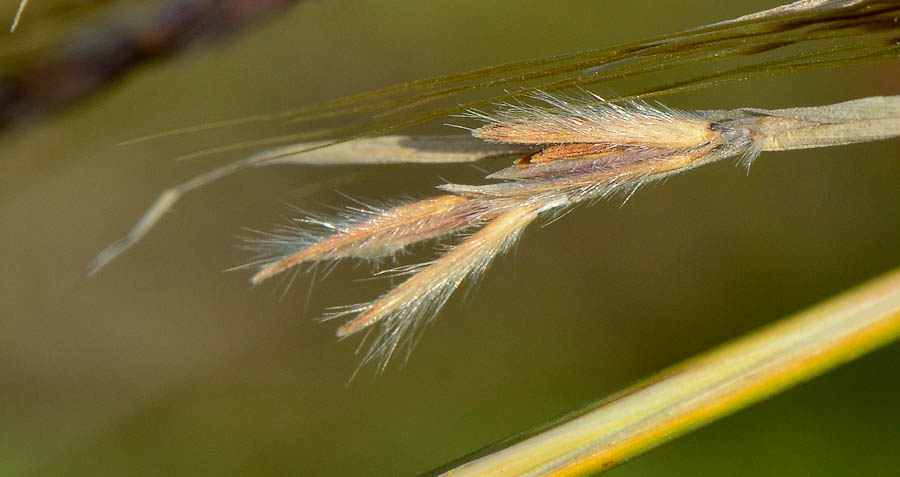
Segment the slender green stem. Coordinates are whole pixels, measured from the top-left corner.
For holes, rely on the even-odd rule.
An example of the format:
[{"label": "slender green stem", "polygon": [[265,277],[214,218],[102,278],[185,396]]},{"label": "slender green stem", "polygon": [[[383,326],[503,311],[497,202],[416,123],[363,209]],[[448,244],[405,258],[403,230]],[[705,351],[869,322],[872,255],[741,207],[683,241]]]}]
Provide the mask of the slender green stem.
[{"label": "slender green stem", "polygon": [[431,473],[457,477],[477,475],[583,475],[605,470],[712,421],[733,413],[856,358],[900,337],[900,268],[890,273],[773,325],[660,373],[610,398],[569,414],[536,430],[506,440]]}]

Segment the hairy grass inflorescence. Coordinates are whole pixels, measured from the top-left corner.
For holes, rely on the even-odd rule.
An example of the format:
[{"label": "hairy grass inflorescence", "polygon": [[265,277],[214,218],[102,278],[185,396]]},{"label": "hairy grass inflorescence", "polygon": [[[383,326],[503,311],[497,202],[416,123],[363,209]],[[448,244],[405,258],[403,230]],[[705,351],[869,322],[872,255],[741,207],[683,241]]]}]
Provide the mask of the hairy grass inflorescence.
[{"label": "hairy grass inflorescence", "polygon": [[[745,108],[729,111],[679,111],[634,100],[614,105],[595,95],[565,96],[537,93],[530,98],[536,102],[500,105],[494,113],[471,111],[461,116],[479,119],[485,124],[471,131],[473,136],[488,142],[526,145],[532,150],[509,167],[486,176],[501,181],[485,185],[444,184],[438,187],[449,194],[388,208],[354,208],[336,220],[304,218],[296,229],[285,228],[252,240],[252,244],[265,259],[251,281],[255,284],[301,264],[350,258],[371,259],[389,257],[415,243],[448,236],[469,235],[432,262],[400,270],[410,278],[375,301],[338,309],[328,317],[353,317],[337,330],[342,338],[380,324],[362,362],[376,361],[379,371],[384,368],[397,348],[410,336],[409,350],[417,334],[466,278],[481,275],[494,257],[509,247],[528,224],[542,214],[559,213],[578,204],[618,195],[627,198],[644,184],[718,160],[737,156],[747,167],[760,152],[824,146],[874,140],[900,135],[900,97],[876,97],[819,107],[772,110]],[[305,227],[314,223],[330,233],[309,237]]]},{"label": "hairy grass inflorescence", "polygon": [[[413,244],[437,239],[456,243],[433,261],[386,272],[409,278],[373,302],[334,309],[328,317],[352,317],[337,330],[340,337],[378,328],[362,363],[375,361],[382,371],[398,347],[409,345],[462,282],[483,273],[493,258],[508,248],[527,225],[542,215],[557,215],[577,205],[615,196],[627,198],[645,184],[721,159],[734,157],[747,167],[761,152],[829,146],[900,136],[900,97],[874,97],[826,106],[772,110],[756,109],[684,111],[646,102],[652,96],[790,72],[897,58],[900,53],[896,30],[898,3],[874,0],[803,0],[785,6],[643,42],[566,55],[517,62],[386,88],[299,109],[175,130],[137,139],[142,140],[264,121],[289,122],[362,116],[368,118],[337,128],[303,132],[226,145],[190,156],[249,147],[286,144],[216,168],[163,192],[129,234],[99,254],[90,268],[95,272],[137,242],[183,194],[244,168],[280,164],[465,163],[498,156],[515,156],[513,165],[487,175],[492,184],[442,184],[443,196],[385,206],[361,205],[334,218],[306,216],[246,242],[259,256],[247,266],[259,267],[251,280],[254,285],[290,269],[345,259],[376,260],[393,256]],[[652,87],[608,100],[586,91],[588,85],[732,58],[747,58],[784,51],[780,56]],[[420,137],[383,135],[403,127],[449,116],[482,122],[465,135]],[[450,106],[439,106],[439,101],[521,83],[521,88]],[[561,89],[577,89],[575,93],[563,94]]]}]

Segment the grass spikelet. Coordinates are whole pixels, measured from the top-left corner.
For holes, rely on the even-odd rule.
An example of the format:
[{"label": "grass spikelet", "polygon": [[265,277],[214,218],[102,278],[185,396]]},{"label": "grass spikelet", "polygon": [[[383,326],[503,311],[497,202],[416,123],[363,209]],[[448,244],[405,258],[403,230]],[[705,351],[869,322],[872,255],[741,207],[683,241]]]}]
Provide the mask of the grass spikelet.
[{"label": "grass spikelet", "polygon": [[632,145],[685,148],[694,147],[708,142],[716,133],[709,128],[709,122],[697,114],[661,107],[654,107],[642,101],[630,101],[620,104],[608,102],[602,97],[588,93],[581,96],[563,96],[540,92],[530,97],[545,104],[539,105],[523,103],[504,103],[491,115],[472,110],[467,116],[482,120],[488,123],[472,132],[474,136],[490,142],[538,144],[555,144],[574,143]]},{"label": "grass spikelet", "polygon": [[495,257],[509,248],[528,224],[538,217],[541,207],[533,204],[527,204],[510,209],[434,261],[415,270],[411,277],[372,303],[358,307],[352,307],[337,313],[333,317],[356,313],[360,314],[339,328],[336,333],[341,338],[349,336],[380,322],[381,326],[361,364],[374,360],[378,361],[378,371],[383,370],[404,337],[411,337],[410,350],[414,343],[417,332],[446,302],[450,296],[467,277],[477,277],[483,273]]},{"label": "grass spikelet", "polygon": [[303,229],[296,231],[293,238],[281,233],[269,239],[255,242],[254,246],[271,246],[282,253],[287,249],[286,256],[264,266],[250,279],[254,285],[303,262],[329,260],[351,257],[362,258],[379,258],[393,255],[409,245],[445,235],[474,224],[477,220],[478,204],[463,197],[454,195],[444,195],[383,210],[372,208],[354,210],[361,216],[347,224],[338,224],[317,220],[313,220],[328,229],[337,230],[334,234],[308,244]]}]

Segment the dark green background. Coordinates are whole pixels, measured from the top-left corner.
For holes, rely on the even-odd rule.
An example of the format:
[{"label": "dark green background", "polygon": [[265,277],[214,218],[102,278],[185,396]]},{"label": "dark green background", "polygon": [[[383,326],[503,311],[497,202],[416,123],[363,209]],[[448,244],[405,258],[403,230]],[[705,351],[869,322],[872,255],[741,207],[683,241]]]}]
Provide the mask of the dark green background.
[{"label": "dark green background", "polygon": [[[357,362],[356,339],[336,343],[333,324],[313,321],[326,307],[371,300],[387,288],[385,281],[363,281],[371,268],[343,265],[315,285],[302,278],[279,300],[284,284],[249,289],[247,272],[221,273],[250,257],[236,246],[243,227],[265,229],[291,213],[285,203],[319,211],[348,202],[329,188],[308,195],[302,188],[358,170],[281,167],[248,171],[189,195],[143,242],[96,276],[85,278],[86,266],[97,252],[128,229],[159,191],[234,156],[175,163],[178,154],[267,133],[264,126],[185,136],[138,146],[118,147],[116,142],[166,128],[281,109],[409,80],[513,60],[611,45],[680,30],[773,6],[775,1],[412,1],[312,1],[227,42],[197,48],[171,61],[142,68],[114,87],[65,113],[0,138],[0,475],[407,475],[421,472],[623,387],[648,374],[814,303],[900,264],[900,167],[896,141],[819,150],[762,154],[748,175],[730,162],[709,166],[642,190],[623,208],[612,202],[581,208],[548,227],[531,226],[514,253],[500,260],[465,300],[452,299],[403,368],[394,365],[376,381],[367,373],[345,386]],[[609,475],[896,475],[900,445],[900,347],[894,345],[670,444],[612,471]],[[898,94],[898,62],[757,81],[666,98],[667,104],[683,108],[782,107],[823,104],[876,94]],[[405,166],[378,169],[373,177],[338,188],[365,200],[427,194],[443,180],[478,181],[482,173],[469,166]],[[415,132],[452,132],[438,122]],[[429,248],[418,248],[413,258],[428,259]]]}]

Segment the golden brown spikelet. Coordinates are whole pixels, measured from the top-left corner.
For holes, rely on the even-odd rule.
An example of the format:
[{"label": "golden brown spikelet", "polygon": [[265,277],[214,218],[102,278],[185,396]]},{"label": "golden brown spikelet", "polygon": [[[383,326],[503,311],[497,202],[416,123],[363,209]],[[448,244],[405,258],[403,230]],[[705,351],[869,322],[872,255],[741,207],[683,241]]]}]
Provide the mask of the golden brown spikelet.
[{"label": "golden brown spikelet", "polygon": [[499,143],[558,144],[584,143],[589,144],[638,145],[648,147],[677,148],[690,148],[699,146],[709,141],[715,133],[703,117],[690,113],[662,107],[655,107],[643,102],[630,101],[620,105],[607,102],[599,96],[569,97],[540,93],[532,97],[546,105],[524,104],[502,104],[496,112],[489,114],[473,111],[467,115],[485,121],[486,125],[473,130],[473,135],[486,141]]},{"label": "golden brown spikelet", "polygon": [[418,201],[381,211],[373,211],[370,217],[342,227],[340,231],[315,242],[266,265],[251,278],[251,283],[256,284],[303,262],[335,259],[348,257],[375,258],[393,255],[408,245],[445,235],[472,224],[477,218],[477,204],[463,197],[455,195],[444,195]]},{"label": "golden brown spikelet", "polygon": [[362,363],[375,359],[379,360],[379,370],[384,368],[394,351],[405,337],[415,338],[416,333],[445,302],[467,277],[477,276],[484,272],[494,258],[512,245],[525,227],[539,215],[542,206],[527,203],[511,208],[434,261],[418,269],[405,281],[372,303],[346,309],[333,315],[334,317],[357,313],[355,318],[341,326],[337,331],[338,337],[346,337],[378,323],[382,325]]}]

